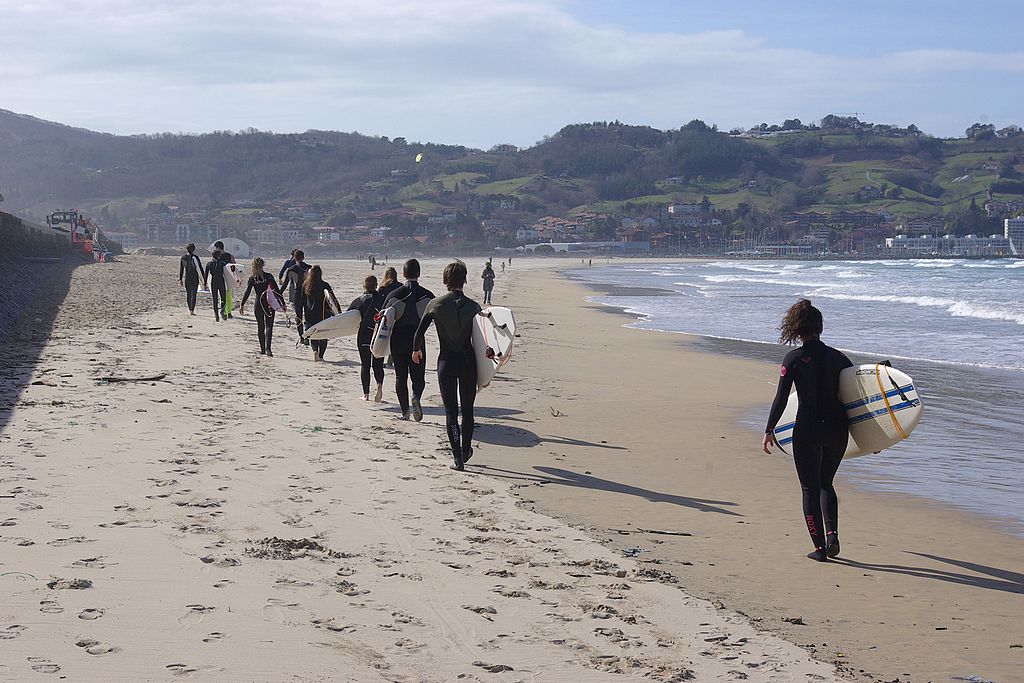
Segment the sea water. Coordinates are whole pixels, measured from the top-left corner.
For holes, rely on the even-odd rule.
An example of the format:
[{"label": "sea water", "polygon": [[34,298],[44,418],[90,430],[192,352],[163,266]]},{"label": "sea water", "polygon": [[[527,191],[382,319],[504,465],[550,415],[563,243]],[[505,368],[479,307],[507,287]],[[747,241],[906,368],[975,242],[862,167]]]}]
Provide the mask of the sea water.
[{"label": "sea water", "polygon": [[[928,497],[984,516],[1006,531],[1024,538],[1024,260],[902,260],[898,261],[733,261],[606,265],[571,271],[569,275],[595,286],[602,293],[591,299],[636,315],[631,327],[700,335],[699,346],[710,351],[778,362],[787,350],[777,344],[778,325],[789,306],[801,297],[809,298],[824,313],[825,342],[845,351],[856,364],[887,359],[914,378],[925,405],[924,417],[910,439],[884,452],[845,462],[840,473],[861,486]],[[761,431],[767,407],[743,421]]]}]

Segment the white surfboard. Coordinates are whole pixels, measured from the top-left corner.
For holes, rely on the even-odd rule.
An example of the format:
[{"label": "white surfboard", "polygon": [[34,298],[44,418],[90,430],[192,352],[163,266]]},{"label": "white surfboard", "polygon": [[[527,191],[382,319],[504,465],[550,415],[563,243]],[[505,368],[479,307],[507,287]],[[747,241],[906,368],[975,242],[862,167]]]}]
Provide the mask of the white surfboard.
[{"label": "white surfboard", "polygon": [[405,303],[401,301],[395,301],[392,305],[387,307],[381,312],[380,317],[376,324],[370,347],[371,354],[376,358],[384,358],[390,354],[390,344],[395,322],[401,317],[405,310]]},{"label": "white surfboard", "polygon": [[327,318],[306,329],[303,334],[304,338],[312,340],[329,340],[339,337],[353,335],[357,333],[362,321],[361,313],[357,310],[351,310]]},{"label": "white surfboard", "polygon": [[223,269],[225,284],[227,289],[234,289],[247,279],[245,276],[245,269],[242,264],[234,263],[224,264]]},{"label": "white surfboard", "polygon": [[276,291],[270,287],[268,287],[265,294],[267,306],[276,313],[287,312],[287,303],[283,294]]},{"label": "white surfboard", "polygon": [[[248,244],[237,238],[231,237],[227,237],[217,240],[224,243],[224,247],[227,252],[233,255],[236,259],[245,258],[250,258],[251,254],[251,250]],[[216,248],[212,243],[207,249],[211,254]]]},{"label": "white surfboard", "polygon": [[[844,404],[849,421],[850,437],[844,458],[858,457],[884,450],[907,438],[920,422],[923,406],[912,379],[903,372],[883,364],[853,366],[840,372],[839,395]],[[797,394],[793,392],[789,397],[786,408],[774,432],[777,440],[785,452],[790,455],[798,405]]]},{"label": "white surfboard", "polygon": [[505,307],[488,307],[482,314],[474,317],[472,340],[477,366],[477,386],[479,390],[488,386],[499,368],[510,360],[516,332],[516,323],[512,310]]}]

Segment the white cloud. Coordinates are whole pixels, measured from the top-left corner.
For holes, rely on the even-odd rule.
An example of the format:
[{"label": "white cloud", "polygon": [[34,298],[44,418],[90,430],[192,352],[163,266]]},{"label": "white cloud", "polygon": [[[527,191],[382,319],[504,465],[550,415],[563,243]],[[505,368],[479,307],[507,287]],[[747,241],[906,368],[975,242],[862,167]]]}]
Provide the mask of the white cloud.
[{"label": "white cloud", "polygon": [[108,0],[99,2],[38,0],[6,8],[0,30],[0,106],[74,124],[117,132],[234,129],[250,126],[278,130],[333,128],[486,146],[504,140],[527,144],[569,122],[615,118],[670,128],[697,116],[727,126],[799,116],[809,120],[833,110],[870,107],[874,120],[915,121],[927,129],[931,108],[949,115],[948,80],[978,73],[1016,75],[1024,70],[1024,53],[990,54],[940,49],[896,52],[870,59],[839,57],[790,47],[778,48],[742,31],[641,33],[613,27],[587,25],[569,14],[564,3],[551,0],[391,2],[362,0],[281,2],[225,0]]}]

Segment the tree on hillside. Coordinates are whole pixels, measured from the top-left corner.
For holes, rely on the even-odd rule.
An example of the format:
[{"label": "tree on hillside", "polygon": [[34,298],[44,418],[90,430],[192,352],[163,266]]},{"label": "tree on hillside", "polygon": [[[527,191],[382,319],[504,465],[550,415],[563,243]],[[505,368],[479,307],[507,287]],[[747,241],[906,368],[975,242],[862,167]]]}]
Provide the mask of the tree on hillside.
[{"label": "tree on hillside", "polygon": [[968,139],[979,141],[991,139],[995,137],[995,126],[992,124],[975,123],[966,129],[965,134]]}]

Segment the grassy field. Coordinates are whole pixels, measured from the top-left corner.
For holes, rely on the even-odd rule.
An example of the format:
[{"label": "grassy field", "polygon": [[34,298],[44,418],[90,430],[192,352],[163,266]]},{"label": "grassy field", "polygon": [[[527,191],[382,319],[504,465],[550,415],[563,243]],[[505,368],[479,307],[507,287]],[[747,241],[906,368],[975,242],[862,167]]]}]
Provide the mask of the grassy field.
[{"label": "grassy field", "polygon": [[525,176],[521,177],[482,184],[474,187],[472,191],[478,195],[512,195],[529,183],[534,180],[537,176]]}]

